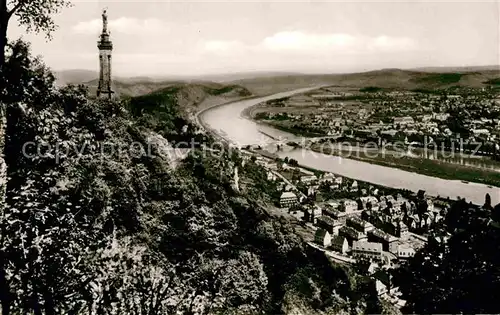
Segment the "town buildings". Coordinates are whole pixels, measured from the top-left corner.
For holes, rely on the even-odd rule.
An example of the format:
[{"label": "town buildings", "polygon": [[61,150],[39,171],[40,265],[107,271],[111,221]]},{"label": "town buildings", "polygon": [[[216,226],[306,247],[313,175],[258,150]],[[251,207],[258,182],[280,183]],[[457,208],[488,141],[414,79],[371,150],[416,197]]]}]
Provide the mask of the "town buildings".
[{"label": "town buildings", "polygon": [[372,242],[379,242],[382,244],[384,252],[385,251],[389,251],[389,248],[391,244],[398,241],[398,238],[388,234],[383,231],[379,229],[374,229],[366,234],[368,234],[368,240]]},{"label": "town buildings", "polygon": [[327,247],[329,247],[332,243],[332,237],[330,233],[326,230],[321,228],[319,228],[316,230],[315,237],[315,242],[320,245],[326,248]]},{"label": "town buildings", "polygon": [[407,259],[413,257],[415,254],[415,249],[407,245],[399,245],[397,251],[397,257],[400,259]]},{"label": "town buildings", "polygon": [[355,229],[360,232],[365,234],[370,231],[374,229],[374,226],[370,223],[361,219],[360,217],[356,216],[352,216],[346,219],[346,225]]},{"label": "town buildings", "polygon": [[346,237],[350,245],[352,245],[354,241],[366,241],[367,239],[367,235],[354,229],[354,228],[347,226],[343,225],[338,231],[338,234],[342,236]]},{"label": "town buildings", "polygon": [[282,193],[281,197],[280,198],[280,206],[283,208],[288,208],[294,205],[298,204],[298,199],[295,193],[287,191],[287,192]]},{"label": "town buildings", "polygon": [[316,219],[316,225],[321,228],[326,230],[330,233],[335,235],[339,234],[339,230],[342,226],[342,223],[328,216],[321,216]]},{"label": "town buildings", "polygon": [[364,241],[354,241],[352,247],[352,253],[353,257],[360,259],[364,259],[376,261],[382,261],[382,253],[383,249],[381,243],[368,242]]},{"label": "town buildings", "polygon": [[349,245],[347,239],[344,237],[339,235],[335,235],[332,240],[332,241],[331,245],[333,250],[338,252],[344,255],[346,255],[349,250]]},{"label": "town buildings", "polygon": [[344,199],[343,201],[342,199],[340,206],[340,210],[347,213],[350,213],[358,210],[358,204],[356,201],[348,199]]},{"label": "town buildings", "polygon": [[[279,201],[281,208],[288,208],[301,204],[290,214],[303,221],[308,225],[316,227],[314,234],[314,242],[319,245],[326,251],[331,251],[337,258],[344,255],[346,259],[367,259],[392,268],[399,261],[411,258],[415,253],[428,239],[418,234],[432,229],[443,218],[446,213],[448,205],[444,199],[435,200],[425,195],[424,190],[417,193],[403,192],[390,194],[383,188],[331,174],[326,174],[318,176],[304,171],[299,167],[291,167],[286,169],[281,168],[273,174],[282,176],[271,176],[269,171],[267,180],[274,183],[278,189],[282,189]],[[330,188],[333,193],[331,197],[323,194],[325,186]],[[272,164],[277,162],[261,160],[269,169]],[[332,188],[331,182],[337,182],[336,187]],[[316,198],[316,194],[324,195],[320,199]],[[359,188],[358,191],[352,191],[353,186]],[[337,192],[343,197],[335,198]],[[318,182],[322,183],[322,188],[318,187]]]},{"label": "town buildings", "polygon": [[[425,139],[433,138],[442,143],[451,141],[459,138],[465,141],[480,141],[489,143],[489,149],[480,153],[484,155],[493,155],[496,143],[500,151],[500,119],[483,116],[495,112],[498,100],[496,93],[490,89],[474,90],[463,88],[456,91],[440,91],[439,96],[427,93],[402,91],[390,92],[380,91],[369,95],[360,91],[339,91],[331,92],[326,88],[322,88],[313,93],[313,97],[306,95],[296,95],[283,102],[283,112],[279,113],[271,112],[268,119],[270,123],[289,127],[294,126],[298,131],[332,136],[364,142],[377,140],[381,141],[378,145],[389,143],[404,143],[413,147],[421,147],[428,144]],[[464,138],[464,133],[449,125],[450,111],[460,113],[462,123],[461,130],[471,130]],[[292,112],[286,107],[295,107]],[[318,107],[313,112],[310,107]],[[283,114],[287,114],[285,120]]]}]

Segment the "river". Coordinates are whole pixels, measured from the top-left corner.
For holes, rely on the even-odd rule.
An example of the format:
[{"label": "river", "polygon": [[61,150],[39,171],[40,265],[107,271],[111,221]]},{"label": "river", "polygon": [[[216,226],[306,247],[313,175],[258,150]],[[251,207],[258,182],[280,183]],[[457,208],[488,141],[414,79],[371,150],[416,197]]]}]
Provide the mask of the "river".
[{"label": "river", "polygon": [[[447,180],[387,167],[336,156],[320,154],[306,149],[296,149],[280,153],[281,158],[287,156],[295,159],[302,165],[323,171],[330,172],[355,179],[389,187],[409,189],[413,191],[424,190],[429,194],[436,196],[449,197],[453,199],[459,196],[477,204],[483,204],[486,193],[490,194],[493,204],[500,203],[500,189],[495,187],[491,188],[484,184],[472,183],[467,183],[457,180]],[[303,93],[317,88],[306,88],[280,93],[269,96],[243,100],[214,107],[200,113],[199,118],[205,125],[227,140],[239,146],[258,144],[263,146],[267,143],[274,142],[273,138],[285,138],[292,141],[298,141],[299,137],[276,129],[266,125],[259,124],[246,118],[242,113],[247,108],[268,100],[286,97],[296,94]]]}]

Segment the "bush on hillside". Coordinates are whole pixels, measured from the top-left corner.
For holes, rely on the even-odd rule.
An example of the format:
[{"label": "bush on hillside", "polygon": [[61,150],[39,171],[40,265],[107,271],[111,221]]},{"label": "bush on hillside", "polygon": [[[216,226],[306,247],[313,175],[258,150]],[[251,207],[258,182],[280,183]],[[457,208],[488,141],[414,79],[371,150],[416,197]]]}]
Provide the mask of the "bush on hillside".
[{"label": "bush on hillside", "polygon": [[[350,291],[349,277],[342,268],[331,264],[323,254],[311,251],[287,220],[270,217],[250,196],[235,196],[230,184],[234,166],[240,163],[238,153],[209,156],[196,149],[175,169],[170,159],[161,154],[160,146],[153,146],[151,155],[128,151],[134,143],[148,147],[151,134],[156,134],[144,120],[149,114],[131,109],[127,103],[87,98],[85,87],[70,86],[56,90],[49,70],[29,55],[29,48],[19,41],[8,61],[8,84],[22,87],[3,94],[3,101],[8,103],[5,158],[8,163],[7,201],[0,223],[0,297],[4,314],[28,313],[43,314],[185,314],[246,313],[280,313],[287,294],[295,294],[315,311],[363,309],[368,298]],[[164,112],[168,121],[159,129],[168,136],[177,131],[177,110],[173,101]],[[341,300],[351,302],[340,304],[330,298],[334,291]],[[158,101],[152,100],[151,111],[155,112]],[[140,106],[150,106],[146,98]]]}]

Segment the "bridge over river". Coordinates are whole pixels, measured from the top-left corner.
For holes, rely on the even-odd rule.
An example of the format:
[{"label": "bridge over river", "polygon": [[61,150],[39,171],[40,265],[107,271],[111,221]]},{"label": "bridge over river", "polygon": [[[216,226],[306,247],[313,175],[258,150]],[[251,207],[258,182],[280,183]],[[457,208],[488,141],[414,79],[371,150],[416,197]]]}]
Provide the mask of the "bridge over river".
[{"label": "bridge over river", "polygon": [[327,139],[334,140],[338,139],[342,136],[338,135],[336,135],[317,137],[299,137],[295,136],[291,137],[277,137],[267,133],[265,131],[259,130],[259,132],[269,138],[265,143],[267,144],[265,145],[274,145],[272,144],[278,145],[290,143],[294,143],[302,145],[306,145],[315,142],[323,140],[329,140]]},{"label": "bridge over river", "polygon": [[[477,183],[465,183],[459,180],[447,180],[369,163],[338,156],[321,154],[307,149],[297,148],[296,149],[276,152],[281,158],[288,157],[297,160],[300,165],[383,186],[410,190],[412,191],[425,190],[428,194],[436,196],[455,198],[459,196],[477,204],[483,204],[486,193],[490,194],[493,204],[500,203],[500,188]],[[248,145],[255,146],[276,145],[277,143],[292,142],[300,143],[301,138],[289,133],[278,130],[270,126],[259,124],[246,118],[242,113],[245,109],[260,103],[279,98],[287,97],[316,89],[316,87],[296,90],[258,98],[248,99],[222,105],[206,110],[198,115],[198,119],[202,121],[204,126],[213,131],[223,138],[240,147]],[[305,141],[313,141],[324,137],[310,139]]]}]

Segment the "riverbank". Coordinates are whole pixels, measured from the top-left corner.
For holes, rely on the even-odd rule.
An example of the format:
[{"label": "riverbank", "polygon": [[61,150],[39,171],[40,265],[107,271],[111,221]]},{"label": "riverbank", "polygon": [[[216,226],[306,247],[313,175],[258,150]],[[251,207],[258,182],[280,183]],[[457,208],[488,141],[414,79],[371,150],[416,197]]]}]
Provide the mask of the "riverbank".
[{"label": "riverbank", "polygon": [[263,97],[263,96],[256,95],[252,95],[252,96],[243,97],[225,101],[221,102],[208,103],[204,101],[200,104],[197,111],[194,115],[194,121],[196,124],[204,129],[209,130],[207,129],[213,130],[201,119],[200,118],[203,113],[207,111],[218,107],[227,105],[229,104],[253,99]]},{"label": "riverbank", "polygon": [[258,124],[263,126],[267,126],[284,132],[292,134],[298,137],[310,137],[327,136],[323,134],[313,133],[298,130],[294,128],[290,128],[277,124],[272,123],[268,121],[263,121],[255,119],[255,115],[258,110],[266,107],[261,103],[245,108],[241,113],[241,116]]},{"label": "riverbank", "polygon": [[297,137],[309,138],[314,137],[324,137],[329,136],[326,134],[316,133],[299,130],[295,128],[291,127],[288,127],[280,125],[267,122],[254,120],[255,121],[260,124],[262,124],[282,131],[285,132],[292,134]]},{"label": "riverbank", "polygon": [[[204,112],[217,107],[231,104],[239,101],[231,101],[205,108],[201,110],[197,113],[196,118],[198,122],[206,131],[210,133],[215,137],[225,142],[230,140],[226,138],[224,134],[210,127],[202,118],[203,111]],[[347,179],[351,180],[355,180],[369,184],[382,189],[395,191],[400,192],[409,191],[402,188],[396,188],[364,181],[355,178],[351,178],[334,172],[331,173],[337,176],[341,176]],[[265,158],[275,161],[281,158],[274,153],[263,150],[242,150],[250,153],[259,155]],[[302,164],[298,164],[297,166],[303,169],[311,172],[323,174],[325,171]],[[244,111],[241,114],[244,118],[252,120],[247,116],[250,111]],[[248,97],[241,99],[241,101],[256,98],[254,97]],[[433,197],[439,197],[438,195]]]},{"label": "riverbank", "polygon": [[495,171],[490,171],[470,166],[459,165],[432,159],[407,157],[408,156],[399,157],[389,154],[374,154],[374,152],[368,152],[358,151],[354,153],[350,152],[349,156],[347,157],[341,153],[330,148],[318,145],[312,145],[309,149],[315,152],[329,155],[333,155],[373,164],[394,168],[429,176],[452,180],[460,180],[470,182],[480,183],[497,187],[500,187],[500,173]]},{"label": "riverbank", "polygon": [[[256,104],[246,108],[241,112],[241,116],[252,121],[257,122],[254,118],[254,114],[257,109],[266,107],[266,106],[262,104],[266,102],[260,102]],[[320,89],[329,85],[315,85],[315,86],[304,88],[299,90],[303,90],[303,91],[292,94],[289,96],[301,94],[319,89]],[[266,97],[269,96],[275,95],[275,93],[271,94],[265,95]],[[277,127],[270,124],[269,124],[269,125],[274,128]]]},{"label": "riverbank", "polygon": [[[218,136],[223,137],[223,135],[221,135],[216,131],[205,123],[201,117],[204,113],[215,108],[225,106],[230,104],[259,98],[263,98],[268,97],[274,94],[269,94],[267,95],[255,95],[237,98],[231,100],[227,100],[220,102],[218,102],[214,99],[211,100],[211,102],[206,102],[205,100],[199,104],[197,112],[193,115],[194,117],[194,122],[200,127],[208,131],[215,132]],[[255,107],[259,106],[260,103],[256,104],[247,108],[241,112],[241,116],[249,120],[254,121],[250,115],[248,114],[251,109]]]},{"label": "riverbank", "polygon": [[[485,194],[490,194],[493,203],[498,203],[500,195],[497,187],[493,188],[486,185],[472,182],[466,183],[459,180],[450,180],[437,177],[433,174],[429,175],[418,174],[415,170],[406,171],[398,168],[393,165],[389,167],[336,156],[319,154],[310,150],[293,150],[288,152],[275,152],[282,158],[287,156],[296,160],[299,164],[319,171],[328,172],[344,177],[354,179],[375,185],[408,190],[412,191],[425,190],[431,195],[454,199],[459,196],[478,204],[484,203]],[[198,120],[208,128],[216,129],[215,136],[245,145],[256,145],[262,143],[262,130],[255,122],[243,117],[242,112],[247,108],[270,100],[291,96],[289,95],[304,93],[305,89],[263,97],[249,101],[234,102],[228,106],[219,106],[208,111],[202,111],[203,115],[198,115]],[[291,135],[273,128],[265,131],[277,138],[289,138]]]},{"label": "riverbank", "polygon": [[[439,151],[438,158],[432,159],[423,157],[403,156],[395,156],[390,154],[379,152],[365,152],[362,150],[355,152],[340,152],[321,144],[313,144],[309,149],[314,152],[337,156],[359,161],[398,169],[419,174],[450,180],[459,180],[469,182],[474,182],[496,187],[500,187],[500,172],[496,170],[487,168],[495,166],[495,162],[486,159],[464,158],[465,163],[461,164],[454,162],[439,160]],[[263,106],[260,103],[247,108],[242,112],[242,116],[260,125],[264,125],[273,128],[302,137],[317,137],[318,134],[298,131],[292,128],[287,128],[283,126],[254,119],[254,112]],[[482,163],[485,167],[464,164],[471,164],[475,162]]]}]

